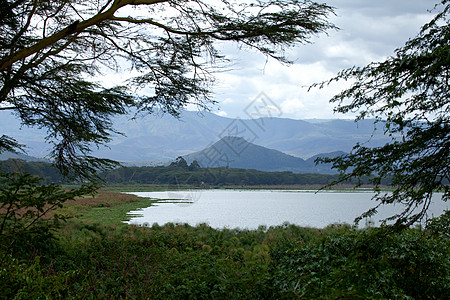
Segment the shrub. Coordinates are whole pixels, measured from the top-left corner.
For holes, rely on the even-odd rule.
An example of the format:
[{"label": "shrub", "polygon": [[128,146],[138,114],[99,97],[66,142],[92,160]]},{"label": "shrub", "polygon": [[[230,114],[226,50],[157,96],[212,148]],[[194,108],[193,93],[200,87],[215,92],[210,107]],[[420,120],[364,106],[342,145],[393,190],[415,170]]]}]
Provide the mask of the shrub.
[{"label": "shrub", "polygon": [[49,244],[49,240],[52,236],[51,231],[57,227],[60,220],[64,219],[63,216],[56,214],[50,215],[56,208],[61,207],[64,202],[89,193],[93,193],[96,189],[96,185],[84,185],[79,188],[67,191],[63,190],[61,186],[53,184],[45,185],[41,184],[41,179],[26,173],[25,174],[11,173],[0,173],[0,248],[6,251],[23,252],[44,248]]},{"label": "shrub", "polygon": [[377,229],[354,231],[330,235],[311,243],[295,243],[289,242],[281,244],[272,251],[271,255],[272,261],[271,268],[273,285],[280,289],[286,296],[323,299],[328,298],[405,298],[409,297],[421,299],[442,299],[443,295],[450,295],[450,282],[449,243],[448,239],[433,239],[416,230],[411,230],[400,233],[386,235],[385,230]]}]

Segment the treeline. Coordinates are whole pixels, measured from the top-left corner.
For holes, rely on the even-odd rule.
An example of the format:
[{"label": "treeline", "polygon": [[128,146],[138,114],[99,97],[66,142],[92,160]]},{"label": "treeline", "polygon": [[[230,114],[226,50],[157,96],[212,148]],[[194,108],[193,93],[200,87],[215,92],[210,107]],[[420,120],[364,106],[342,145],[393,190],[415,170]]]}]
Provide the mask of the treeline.
[{"label": "treeline", "polygon": [[309,174],[297,174],[290,172],[266,172],[254,170],[229,168],[224,167],[216,168],[201,168],[192,170],[171,166],[160,166],[158,167],[124,167],[104,173],[102,177],[109,183],[151,184],[170,184],[181,185],[204,186],[250,185],[321,185],[330,183],[337,178],[337,175]]},{"label": "treeline", "polygon": [[[187,165],[185,161],[178,159],[169,166],[143,167],[122,167],[102,173],[100,177],[104,180],[106,184],[154,184],[181,185],[201,187],[228,186],[251,186],[274,185],[326,185],[336,180],[339,175],[317,174],[312,173],[304,174],[300,174],[287,171],[285,172],[269,172],[247,169],[242,169],[222,167],[216,168],[202,168],[194,161],[191,165]],[[23,160],[13,159],[9,159],[5,161],[0,161],[0,170],[9,173],[29,173],[43,178],[43,184],[56,183],[65,183],[63,178],[57,169],[52,164],[44,162],[27,162]],[[369,178],[364,178],[359,181],[363,184],[370,184]],[[381,183],[388,186],[388,181]]]},{"label": "treeline", "polygon": [[222,167],[214,168],[201,168],[197,161],[193,161],[190,165],[180,156],[168,166],[146,167],[122,167],[105,173],[101,176],[109,183],[152,184],[185,185],[202,187],[215,186],[245,185],[246,186],[271,185],[325,185],[337,179],[337,175],[311,174],[298,174],[290,172],[267,172],[255,170]]},{"label": "treeline", "polygon": [[20,159],[7,159],[9,160],[0,161],[0,171],[8,173],[28,173],[42,178],[43,184],[58,183],[56,184],[64,183],[64,179],[57,168],[51,164],[46,162],[37,162],[39,161],[30,162]]}]

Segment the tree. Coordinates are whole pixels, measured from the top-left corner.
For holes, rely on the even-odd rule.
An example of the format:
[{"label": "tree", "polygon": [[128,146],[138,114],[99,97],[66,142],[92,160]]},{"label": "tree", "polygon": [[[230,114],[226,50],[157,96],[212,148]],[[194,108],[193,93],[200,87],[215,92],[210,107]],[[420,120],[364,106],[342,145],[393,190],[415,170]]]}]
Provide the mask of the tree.
[{"label": "tree", "polygon": [[[52,156],[60,170],[66,175],[78,175],[85,179],[100,169],[112,165],[113,161],[96,158],[89,155],[91,147],[107,143],[114,132],[111,120],[112,116],[126,113],[131,107],[140,112],[152,112],[156,109],[176,115],[188,102],[204,108],[215,102],[211,95],[214,71],[221,69],[228,60],[217,49],[217,42],[231,41],[258,51],[281,62],[288,63],[283,53],[283,48],[307,42],[311,36],[335,28],[326,19],[333,11],[332,7],[307,0],[303,1],[291,0],[220,1],[180,0],[107,0],[90,1],[73,0],[0,0],[0,109],[13,111],[21,120],[24,125],[48,129],[48,139],[53,145]],[[130,69],[137,75],[116,87],[108,87],[93,79],[109,69]],[[12,137],[1,135],[0,140],[0,151],[17,149],[20,145]],[[149,88],[149,94],[138,96],[137,90]]]},{"label": "tree", "polygon": [[434,8],[441,8],[432,21],[424,25],[417,36],[395,51],[395,55],[382,62],[375,62],[361,68],[355,67],[341,71],[334,79],[314,85],[321,87],[338,80],[353,80],[351,86],[332,98],[331,102],[337,103],[335,111],[343,113],[358,112],[357,120],[372,117],[384,125],[385,133],[392,137],[391,142],[381,147],[373,148],[356,145],[350,154],[320,160],[324,162],[333,163],[333,167],[341,172],[339,182],[366,176],[373,176],[372,181],[378,188],[382,179],[392,177],[393,193],[378,192],[374,199],[379,201],[378,205],[364,214],[359,219],[373,215],[380,205],[400,203],[405,205],[405,209],[387,220],[395,220],[394,227],[401,228],[411,225],[425,217],[434,192],[443,191],[442,199],[446,202],[449,198],[450,138],[450,114],[449,95],[450,55],[449,0],[444,0]]},{"label": "tree", "polygon": [[64,220],[64,216],[55,213],[52,218],[47,217],[49,212],[61,207],[64,202],[74,199],[83,195],[94,193],[98,187],[94,184],[83,185],[79,188],[68,190],[64,190],[61,186],[53,184],[43,185],[40,178],[26,173],[22,174],[16,173],[5,173],[0,170],[0,251],[13,249],[21,251],[30,244],[45,244],[52,235],[51,231],[56,228],[60,220]]},{"label": "tree", "polygon": [[194,160],[189,166],[189,168],[188,166],[189,171],[194,171],[199,169],[202,167],[199,164],[197,160]]},{"label": "tree", "polygon": [[179,156],[177,159],[170,164],[170,167],[176,167],[184,169],[188,169],[188,165],[186,161],[183,157]]}]

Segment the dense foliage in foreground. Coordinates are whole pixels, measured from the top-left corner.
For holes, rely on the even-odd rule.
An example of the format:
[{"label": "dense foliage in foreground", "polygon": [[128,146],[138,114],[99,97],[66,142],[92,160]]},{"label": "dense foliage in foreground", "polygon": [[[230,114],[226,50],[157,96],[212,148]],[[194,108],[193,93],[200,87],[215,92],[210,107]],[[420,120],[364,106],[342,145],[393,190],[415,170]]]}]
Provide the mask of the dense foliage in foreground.
[{"label": "dense foliage in foreground", "polygon": [[150,228],[125,226],[111,227],[72,220],[57,232],[55,238],[41,237],[40,243],[27,251],[16,251],[22,247],[17,244],[10,247],[2,243],[0,265],[0,297],[11,299],[36,299],[40,298],[85,299],[123,298],[140,299],[148,298],[157,299],[230,299],[331,298],[381,298],[444,299],[450,294],[450,271],[447,214],[426,231],[413,229],[387,235],[379,229],[356,230],[344,225],[330,226],[324,229],[302,228],[286,224],[282,226],[253,230],[213,229],[205,225],[194,226],[170,224],[163,226],[154,225]]}]

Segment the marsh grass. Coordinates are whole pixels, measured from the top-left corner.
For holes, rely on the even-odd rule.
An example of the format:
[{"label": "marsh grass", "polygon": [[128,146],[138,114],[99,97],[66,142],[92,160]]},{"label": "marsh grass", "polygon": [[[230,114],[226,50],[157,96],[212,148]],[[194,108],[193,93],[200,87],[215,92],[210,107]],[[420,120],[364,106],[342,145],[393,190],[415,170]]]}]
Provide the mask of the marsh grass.
[{"label": "marsh grass", "polygon": [[53,212],[64,215],[68,218],[74,218],[86,222],[95,222],[107,225],[116,225],[127,220],[127,212],[141,208],[150,206],[154,201],[147,198],[141,198],[133,195],[114,192],[102,189],[93,197],[87,196],[72,200],[66,202],[62,208],[58,209]]}]

